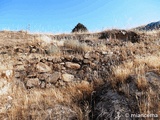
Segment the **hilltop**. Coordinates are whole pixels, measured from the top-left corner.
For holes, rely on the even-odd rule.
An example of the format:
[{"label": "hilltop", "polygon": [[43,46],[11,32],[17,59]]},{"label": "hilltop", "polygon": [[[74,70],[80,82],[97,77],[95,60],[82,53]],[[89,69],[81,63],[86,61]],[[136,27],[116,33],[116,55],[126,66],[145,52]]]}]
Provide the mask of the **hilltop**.
[{"label": "hilltop", "polygon": [[91,33],[87,32],[83,33],[59,34],[60,35],[48,34],[34,34],[24,31],[0,31],[0,102],[0,119],[19,120],[91,120],[112,119],[116,119],[117,115],[120,114],[120,120],[129,119],[134,119],[129,116],[126,118],[126,113],[130,115],[133,113],[138,114],[155,114],[151,119],[154,117],[157,119],[160,109],[160,104],[159,100],[160,90],[160,31],[151,31],[147,32],[135,30],[122,30],[114,29],[95,33]]},{"label": "hilltop", "polygon": [[143,30],[147,31],[156,30],[160,30],[160,21],[156,21],[158,22],[152,22],[146,25],[141,26],[136,28],[138,30]]}]

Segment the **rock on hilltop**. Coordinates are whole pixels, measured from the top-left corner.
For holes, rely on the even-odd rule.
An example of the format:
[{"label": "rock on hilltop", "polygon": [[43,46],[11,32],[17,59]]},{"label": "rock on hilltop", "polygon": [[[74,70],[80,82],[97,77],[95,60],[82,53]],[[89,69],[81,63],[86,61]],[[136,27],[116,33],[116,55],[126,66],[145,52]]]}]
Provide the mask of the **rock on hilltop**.
[{"label": "rock on hilltop", "polygon": [[79,33],[84,32],[88,32],[88,30],[83,24],[79,23],[78,23],[72,31],[72,33],[79,32],[77,33],[81,32]]}]

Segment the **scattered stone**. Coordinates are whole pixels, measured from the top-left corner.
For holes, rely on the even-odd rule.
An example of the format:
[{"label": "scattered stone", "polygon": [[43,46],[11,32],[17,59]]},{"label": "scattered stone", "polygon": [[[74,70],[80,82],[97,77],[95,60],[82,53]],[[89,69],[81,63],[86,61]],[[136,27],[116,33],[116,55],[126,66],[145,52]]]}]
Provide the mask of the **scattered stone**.
[{"label": "scattered stone", "polygon": [[95,69],[99,66],[95,63],[90,63],[90,67],[93,69]]},{"label": "scattered stone", "polygon": [[93,71],[93,76],[96,78],[98,78],[98,72],[97,71]]},{"label": "scattered stone", "polygon": [[89,64],[91,62],[87,59],[84,59],[83,62],[85,64]]},{"label": "scattered stone", "polygon": [[35,78],[37,76],[36,72],[30,72],[27,76],[27,78]]},{"label": "scattered stone", "polygon": [[50,83],[46,83],[46,88],[53,88],[54,86]]},{"label": "scattered stone", "polygon": [[84,58],[89,59],[90,57],[90,52],[87,52],[84,56]]},{"label": "scattered stone", "polygon": [[71,60],[75,57],[72,55],[66,55],[65,58],[67,61],[73,61]]},{"label": "scattered stone", "polygon": [[40,83],[38,78],[32,78],[30,79],[26,78],[28,79],[26,85],[26,87],[30,88],[35,87],[39,87]]},{"label": "scattered stone", "polygon": [[40,73],[42,74],[38,74],[37,77],[39,80],[44,81],[48,78],[50,74],[46,73]]},{"label": "scattered stone", "polygon": [[40,86],[43,90],[46,86],[46,85],[45,81],[42,81],[40,85]]},{"label": "scattered stone", "polygon": [[102,50],[102,55],[107,55],[108,53],[109,52],[103,51]]},{"label": "scattered stone", "polygon": [[14,75],[15,78],[20,78],[21,74],[20,76],[20,72],[15,72]]},{"label": "scattered stone", "polygon": [[92,59],[98,60],[99,59],[99,55],[101,55],[97,52],[95,53],[93,53],[90,55]]},{"label": "scattered stone", "polygon": [[84,61],[83,60],[83,59],[82,55],[76,55],[73,59],[72,61],[76,63]]},{"label": "scattered stone", "polygon": [[66,62],[66,67],[70,68],[71,69],[79,69],[81,66],[79,64],[70,62]]},{"label": "scattered stone", "polygon": [[54,63],[58,63],[62,62],[62,58],[58,57],[54,57],[52,62]]},{"label": "scattered stone", "polygon": [[53,107],[54,108],[47,109],[46,113],[49,117],[50,116],[51,119],[56,120],[77,120],[78,119],[78,115],[77,114],[73,109],[68,106],[65,106],[58,104]]},{"label": "scattered stone", "polygon": [[65,81],[61,80],[60,80],[54,85],[57,87],[62,87],[60,88],[65,87],[66,83]]},{"label": "scattered stone", "polygon": [[58,71],[61,70],[61,69],[63,65],[64,64],[60,64],[56,63],[58,64],[53,64],[53,66],[52,66],[54,71]]},{"label": "scattered stone", "polygon": [[51,68],[47,65],[41,62],[39,62],[36,67],[38,72],[41,73],[45,73],[53,71],[51,69]]},{"label": "scattered stone", "polygon": [[23,53],[25,51],[21,48],[15,48],[14,51],[15,52]]},{"label": "scattered stone", "polygon": [[6,78],[9,78],[7,79],[12,78],[13,74],[13,70],[7,70],[3,71],[5,74]]},{"label": "scattered stone", "polygon": [[55,72],[51,74],[50,74],[46,80],[46,82],[54,84],[58,81],[57,80],[61,78],[61,73],[59,72]]},{"label": "scattered stone", "polygon": [[45,63],[47,61],[45,60],[47,59],[43,58],[39,60],[41,61],[39,62]]},{"label": "scattered stone", "polygon": [[0,78],[0,95],[3,95],[8,93],[9,91],[10,93],[11,87],[11,83],[10,83],[5,79]]},{"label": "scattered stone", "polygon": [[15,66],[15,71],[21,72],[19,71],[25,71],[25,66],[23,65],[17,65],[19,66]]},{"label": "scattered stone", "polygon": [[67,73],[62,75],[62,80],[66,81],[64,82],[69,82],[74,80],[74,75],[68,74]]},{"label": "scattered stone", "polygon": [[19,62],[16,62],[15,66],[16,64],[16,66],[21,65],[23,65],[23,62],[21,61],[17,61]]},{"label": "scattered stone", "polygon": [[33,48],[31,49],[31,53],[36,53],[37,51],[37,49]]},{"label": "scattered stone", "polygon": [[7,80],[3,79],[0,79],[0,88],[2,88],[6,83],[7,85]]},{"label": "scattered stone", "polygon": [[62,66],[61,69],[62,70],[66,70],[66,67]]},{"label": "scattered stone", "polygon": [[28,61],[31,63],[38,63],[40,61],[40,57],[39,54],[33,53],[31,53],[28,57]]},{"label": "scattered stone", "polygon": [[50,62],[54,61],[53,60],[53,57],[47,57],[47,61]]}]

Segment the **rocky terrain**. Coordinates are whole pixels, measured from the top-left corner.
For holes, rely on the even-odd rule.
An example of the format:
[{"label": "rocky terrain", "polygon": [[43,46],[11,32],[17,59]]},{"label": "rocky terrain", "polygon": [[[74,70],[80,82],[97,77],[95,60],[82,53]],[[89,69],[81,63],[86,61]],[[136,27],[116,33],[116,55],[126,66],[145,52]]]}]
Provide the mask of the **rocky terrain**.
[{"label": "rocky terrain", "polygon": [[[144,32],[120,30],[109,30],[95,33],[76,33],[55,35],[51,34],[33,34],[23,31],[1,31],[0,34],[0,101],[0,119],[7,120],[105,120],[120,120],[145,119],[143,120],[159,119],[160,103],[159,99],[160,93],[160,44],[160,35],[159,31],[151,32]],[[132,117],[131,114],[155,114],[158,116],[142,117]]]}]

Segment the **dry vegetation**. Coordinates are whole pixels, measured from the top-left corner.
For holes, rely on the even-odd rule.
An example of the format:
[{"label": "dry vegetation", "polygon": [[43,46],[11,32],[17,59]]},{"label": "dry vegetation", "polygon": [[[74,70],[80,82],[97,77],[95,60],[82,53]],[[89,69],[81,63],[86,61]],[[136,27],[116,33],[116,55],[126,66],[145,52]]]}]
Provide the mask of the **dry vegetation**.
[{"label": "dry vegetation", "polygon": [[64,43],[64,47],[66,47],[74,50],[80,52],[84,52],[91,51],[92,50],[90,46],[89,46],[85,43],[81,43],[77,40],[66,40]]},{"label": "dry vegetation", "polygon": [[[38,37],[42,35],[31,35],[27,33],[19,33],[19,32],[12,34],[6,31],[0,33],[0,97],[0,119],[5,120],[66,120],[71,119],[86,120],[93,119],[89,115],[92,111],[92,97],[94,90],[105,84],[107,81],[111,83],[115,90],[123,92],[127,95],[129,90],[127,87],[118,88],[117,84],[126,85],[126,82],[130,76],[134,76],[137,87],[145,97],[139,98],[136,96],[140,113],[156,113],[160,115],[157,111],[160,111],[159,93],[155,93],[153,89],[149,87],[146,77],[146,72],[154,72],[160,76],[160,36],[159,31],[144,33],[146,32],[135,31],[142,36],[140,42],[133,43],[129,41],[121,41],[123,40],[108,38],[110,39],[106,43],[106,39],[102,39],[94,38],[90,40],[94,45],[90,45],[84,42],[80,42],[80,40],[53,40],[49,35],[46,37]],[[75,75],[79,75],[79,80],[77,76],[74,81],[67,81],[59,79],[55,84],[46,84],[50,87],[40,88],[42,87],[34,87],[29,89],[25,86],[26,82],[24,76],[20,75],[21,77],[17,79],[15,76],[17,73],[15,64],[21,67],[17,68],[21,71],[26,70],[29,77],[30,71],[33,73],[37,70],[35,67],[39,61],[40,62],[53,67],[54,71],[60,71],[62,74],[67,72]],[[65,65],[65,61],[76,62],[81,65],[81,67],[75,66],[76,72],[71,68],[67,68]],[[62,61],[59,67],[57,63],[56,64],[57,59]],[[87,70],[80,75],[80,69],[84,69]],[[67,52],[67,50],[75,51],[73,52]],[[32,78],[36,77],[32,73]],[[88,56],[86,55],[89,53],[93,53]],[[155,106],[157,110],[154,111]],[[44,82],[42,79],[41,84]],[[30,67],[26,67],[27,64]],[[45,39],[44,41],[40,39]]]}]

